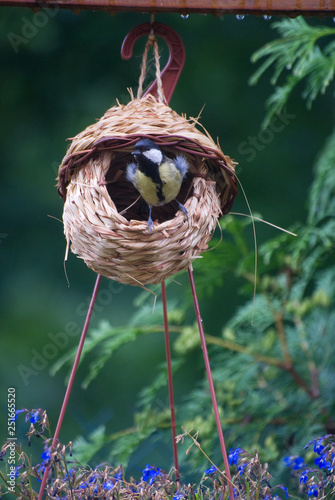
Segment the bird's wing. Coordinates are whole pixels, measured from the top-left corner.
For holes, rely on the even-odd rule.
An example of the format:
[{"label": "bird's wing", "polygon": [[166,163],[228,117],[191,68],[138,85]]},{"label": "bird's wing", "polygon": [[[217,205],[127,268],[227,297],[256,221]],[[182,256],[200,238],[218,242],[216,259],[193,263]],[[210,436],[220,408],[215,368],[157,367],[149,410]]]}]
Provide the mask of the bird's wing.
[{"label": "bird's wing", "polygon": [[130,163],[127,167],[126,172],[126,176],[127,180],[133,183],[135,183],[134,182],[136,175],[137,165],[134,163]]},{"label": "bird's wing", "polygon": [[179,171],[182,177],[183,178],[186,174],[188,170],[189,166],[187,161],[185,157],[181,155],[179,155],[174,159],[176,167]]}]

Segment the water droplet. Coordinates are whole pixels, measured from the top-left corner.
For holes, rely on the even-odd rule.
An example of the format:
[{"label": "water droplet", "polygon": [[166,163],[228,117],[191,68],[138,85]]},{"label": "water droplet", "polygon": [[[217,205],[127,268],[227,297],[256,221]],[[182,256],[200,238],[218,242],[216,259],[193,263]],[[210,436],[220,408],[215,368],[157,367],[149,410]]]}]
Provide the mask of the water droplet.
[{"label": "water droplet", "polygon": [[269,20],[273,17],[269,15],[265,15],[262,17],[266,20]]},{"label": "water droplet", "polygon": [[236,14],[236,19],[239,20],[243,20],[245,17],[246,16],[242,14],[238,14],[237,16]]},{"label": "water droplet", "polygon": [[184,19],[185,19],[189,18],[189,14],[184,14],[186,15],[181,15],[181,18]]}]

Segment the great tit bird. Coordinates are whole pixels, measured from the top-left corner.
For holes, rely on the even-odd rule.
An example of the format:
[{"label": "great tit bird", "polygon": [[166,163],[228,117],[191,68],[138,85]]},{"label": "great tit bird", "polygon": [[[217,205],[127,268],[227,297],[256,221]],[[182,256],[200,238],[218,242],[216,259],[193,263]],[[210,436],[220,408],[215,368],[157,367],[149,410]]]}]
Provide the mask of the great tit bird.
[{"label": "great tit bird", "polygon": [[149,216],[147,226],[150,233],[154,224],[151,216],[152,206],[161,206],[175,200],[182,211],[187,217],[187,210],[179,201],[175,199],[180,190],[183,179],[187,172],[188,168],[188,164],[186,158],[180,154],[173,159],[168,158],[163,154],[159,146],[149,139],[142,139],[135,144],[134,150],[131,154],[134,156],[135,161],[129,164],[126,171],[126,177],[135,187],[139,192],[149,207]]}]

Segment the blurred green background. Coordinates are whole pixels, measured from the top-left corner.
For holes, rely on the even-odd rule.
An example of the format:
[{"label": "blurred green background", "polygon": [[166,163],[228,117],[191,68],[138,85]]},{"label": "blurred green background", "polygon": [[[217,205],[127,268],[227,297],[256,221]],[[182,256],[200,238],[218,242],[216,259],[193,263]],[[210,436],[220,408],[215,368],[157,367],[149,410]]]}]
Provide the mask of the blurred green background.
[{"label": "blurred green background", "polygon": [[[2,213],[0,231],[1,279],[1,364],[1,404],[0,421],[1,437],[6,438],[6,399],[8,387],[16,387],[17,408],[45,408],[54,427],[56,423],[65,389],[65,369],[52,378],[48,370],[68,347],[78,344],[79,335],[73,335],[67,346],[48,349],[50,338],[67,329],[78,333],[81,329],[96,276],[82,262],[71,255],[66,266],[71,286],[68,287],[63,268],[65,245],[62,227],[62,202],[55,188],[57,170],[68,145],[66,139],[74,136],[97,119],[119,99],[123,104],[128,101],[127,87],[137,87],[142,52],[145,40],[137,45],[133,60],[123,61],[120,56],[121,44],[126,34],[136,25],[149,20],[149,15],[123,13],[112,16],[104,12],[82,12],[78,14],[68,11],[48,12],[41,17],[30,9],[2,8],[0,17],[1,35],[0,49],[1,71],[1,195]],[[186,47],[186,63],[170,106],[180,113],[196,117],[204,106],[201,122],[226,153],[238,162],[237,172],[252,208],[267,220],[284,227],[305,218],[307,192],[313,176],[312,166],[333,126],[333,95],[329,90],[309,112],[300,98],[290,100],[281,129],[266,135],[261,130],[265,100],[271,90],[268,79],[264,78],[256,87],[249,87],[248,80],[255,69],[250,60],[253,51],[275,38],[270,19],[248,16],[241,20],[232,14],[219,18],[194,14],[185,19],[176,14],[156,15],[156,20],[170,25],[180,33]],[[156,334],[121,349],[85,391],[80,386],[86,367],[80,366],[60,438],[64,443],[80,434],[86,435],[100,424],[109,422],[109,429],[115,431],[131,424],[137,393],[152,380],[155,366],[165,359],[163,334]],[[134,309],[133,301],[139,291],[135,288],[108,282],[104,279],[91,327],[106,317],[114,325],[124,325]],[[223,289],[208,300],[203,297],[200,304],[206,331],[214,336],[239,303],[238,282],[228,275]],[[203,372],[203,365],[190,362],[182,377],[178,377],[176,388],[177,400],[194,386]],[[138,467],[157,460],[153,444],[137,455]],[[276,234],[275,229],[259,224],[257,228],[260,243]],[[168,291],[177,298],[188,285],[184,275],[181,287],[173,284]],[[248,213],[241,192],[235,202],[233,211]],[[332,19],[310,20],[319,24],[333,25]],[[160,42],[163,52],[162,61],[166,60],[166,50]]]}]

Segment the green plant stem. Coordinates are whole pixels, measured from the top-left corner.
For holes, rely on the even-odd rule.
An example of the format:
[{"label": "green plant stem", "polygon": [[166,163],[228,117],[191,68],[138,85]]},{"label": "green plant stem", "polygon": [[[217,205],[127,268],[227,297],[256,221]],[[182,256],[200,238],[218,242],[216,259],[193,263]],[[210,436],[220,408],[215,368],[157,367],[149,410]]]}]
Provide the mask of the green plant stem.
[{"label": "green plant stem", "polygon": [[292,364],[292,359],[288,348],[286,335],[285,332],[283,322],[283,312],[277,312],[273,311],[273,315],[276,328],[281,346],[285,364],[288,367],[292,367],[293,363]]},{"label": "green plant stem", "polygon": [[311,381],[312,391],[315,396],[315,399],[320,396],[319,379],[319,372],[311,353],[308,342],[307,343],[304,325],[302,320],[300,316],[296,315],[294,318],[294,322],[296,326],[297,330],[304,337],[300,343],[301,348],[307,357],[308,361],[307,365],[310,373]]},{"label": "green plant stem", "polygon": [[300,387],[304,389],[311,399],[317,399],[319,396],[319,394],[315,394],[313,391],[296,371],[293,366],[285,367],[284,365],[283,367],[287,372],[291,374],[292,377]]},{"label": "green plant stem", "polygon": [[[214,463],[202,448],[200,444],[195,437],[190,434],[190,431],[185,430],[185,429],[182,425],[182,428],[187,436],[192,440],[194,445],[198,447],[205,457],[211,464],[213,466],[222,474],[224,475],[224,471],[223,473]],[[198,434],[197,432],[196,436]]]},{"label": "green plant stem", "polygon": [[273,311],[273,314],[276,328],[283,353],[284,361],[282,368],[288,372],[300,387],[304,389],[311,399],[316,399],[320,396],[319,390],[315,391],[312,387],[311,389],[306,382],[299,374],[295,369],[293,363],[288,347],[283,321],[284,312],[277,312]]},{"label": "green plant stem", "polygon": [[278,366],[279,367],[284,368],[284,363],[279,359],[272,357],[265,356],[260,354],[251,352],[249,347],[243,346],[237,343],[216,337],[206,334],[205,337],[209,344],[214,344],[228,349],[234,351],[250,355],[252,357],[256,360],[260,362],[264,362],[270,365]]},{"label": "green plant stem", "polygon": [[71,498],[73,500],[74,500],[73,488],[71,482],[71,478],[69,474],[69,472],[65,458],[64,457],[63,462],[66,473],[68,477],[68,482],[70,490]]},{"label": "green plant stem", "polygon": [[295,369],[291,361],[288,363],[277,358],[270,357],[266,356],[256,353],[252,353],[248,347],[229,341],[222,339],[206,334],[206,341],[211,344],[215,344],[227,349],[238,352],[247,354],[254,358],[257,362],[264,362],[270,365],[276,366],[288,372],[300,387],[304,389],[311,399],[316,399],[319,397],[319,393],[312,390],[302,378],[299,374]]}]

